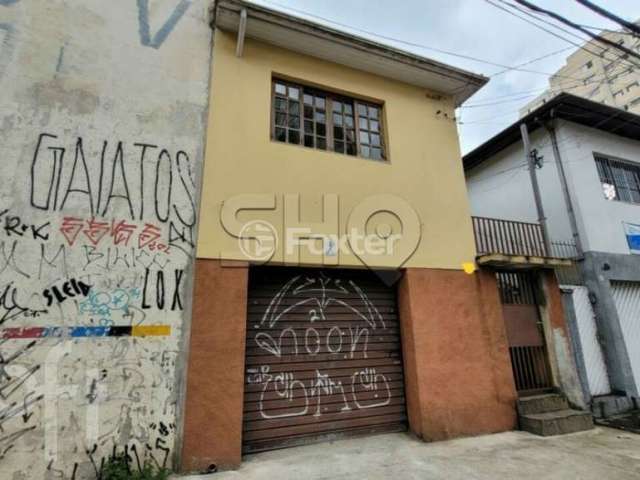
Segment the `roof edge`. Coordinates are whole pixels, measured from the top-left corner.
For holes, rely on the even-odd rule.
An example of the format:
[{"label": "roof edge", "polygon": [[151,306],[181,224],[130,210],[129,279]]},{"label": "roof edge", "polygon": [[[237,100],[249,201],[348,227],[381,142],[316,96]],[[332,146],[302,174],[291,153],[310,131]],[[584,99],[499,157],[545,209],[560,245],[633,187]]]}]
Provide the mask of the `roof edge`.
[{"label": "roof edge", "polygon": [[640,116],[617,107],[610,106],[568,93],[562,92],[507,127],[462,157],[465,172],[475,168],[491,157],[521,140],[520,133],[520,125],[527,124],[530,134],[543,126],[543,122],[555,119],[559,119],[631,139],[640,139]]},{"label": "roof edge", "polygon": [[248,15],[275,23],[282,27],[317,36],[343,46],[348,46],[358,50],[362,50],[375,55],[438,75],[448,77],[452,80],[464,83],[465,87],[459,92],[440,92],[446,95],[450,95],[456,98],[456,103],[461,104],[489,82],[488,77],[455,67],[442,62],[425,57],[356,35],[277,10],[273,9],[244,0],[215,0],[213,4],[213,10],[211,26],[216,26],[218,9],[227,9],[239,14],[241,10],[246,9]]}]

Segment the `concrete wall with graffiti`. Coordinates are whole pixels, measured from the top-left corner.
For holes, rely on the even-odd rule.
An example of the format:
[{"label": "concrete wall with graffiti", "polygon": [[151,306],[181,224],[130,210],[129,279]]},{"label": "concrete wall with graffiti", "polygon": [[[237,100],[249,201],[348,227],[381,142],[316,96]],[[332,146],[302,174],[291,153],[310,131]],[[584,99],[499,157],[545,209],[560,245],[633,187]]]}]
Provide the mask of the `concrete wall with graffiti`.
[{"label": "concrete wall with graffiti", "polygon": [[211,42],[206,0],[147,0],[107,2],[103,0],[0,0],[0,349],[0,478],[12,480],[94,478],[102,460],[116,448],[170,467],[174,462],[189,322],[190,286],[208,94]]}]

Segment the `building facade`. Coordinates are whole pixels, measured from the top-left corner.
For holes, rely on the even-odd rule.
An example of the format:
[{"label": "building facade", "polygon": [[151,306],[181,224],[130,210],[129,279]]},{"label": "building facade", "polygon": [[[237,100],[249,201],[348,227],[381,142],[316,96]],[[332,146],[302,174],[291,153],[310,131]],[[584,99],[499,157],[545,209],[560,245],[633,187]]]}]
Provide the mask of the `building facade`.
[{"label": "building facade", "polygon": [[[0,477],[18,479],[94,479],[113,454],[175,470],[206,472],[238,466],[244,453],[356,435],[409,430],[426,441],[509,430],[517,426],[516,401],[523,388],[514,375],[510,336],[502,314],[514,284],[476,266],[477,253],[453,110],[485,84],[486,78],[240,0],[119,3],[15,0],[0,2],[0,96],[2,100],[0,218]],[[567,358],[567,333],[555,279],[547,270],[535,282],[543,296],[513,310],[542,313],[552,358]],[[552,360],[545,385],[571,391],[571,370]]]},{"label": "building facade", "polygon": [[[582,47],[567,57],[565,65],[549,78],[549,88],[543,93],[519,110],[522,117],[533,111],[541,105],[560,93],[565,92],[589,99],[593,101],[620,108],[637,114],[640,113],[640,61],[629,57],[629,55],[618,51],[594,39],[586,43]],[[627,48],[640,54],[640,40],[631,33],[624,31],[602,33],[602,37]]]},{"label": "building facade", "polygon": [[[640,174],[639,116],[563,93],[521,120],[530,128],[532,146],[543,159],[537,174],[550,237],[559,249],[570,247],[569,254],[578,259],[580,275],[563,281],[574,328],[574,345],[586,400],[592,404],[596,414],[607,414],[630,408],[638,396],[640,365],[638,334],[640,274],[637,252],[637,233]],[[507,218],[515,217],[536,221],[537,215],[519,131],[519,124],[515,124],[464,157],[472,213]]]},{"label": "building facade", "polygon": [[[515,429],[517,422],[516,402],[518,397],[496,273],[475,268],[476,250],[453,113],[456,106],[484,84],[485,78],[249,3],[229,0],[217,2],[210,107],[198,244],[182,457],[184,471],[237,467],[242,454],[369,433],[408,430],[427,441]],[[559,294],[553,274],[542,274],[534,282],[546,300],[540,308],[548,334],[556,336],[552,355],[571,358]],[[554,363],[545,387],[563,386],[572,376]],[[534,301],[513,308],[537,315],[539,305]]]},{"label": "building facade", "polygon": [[208,1],[133,2],[13,0],[0,2],[0,179],[0,427],[0,479],[95,478],[102,462],[114,453],[137,452],[141,463],[148,460],[173,469],[179,431],[186,349],[188,345],[192,270],[195,246],[200,171],[202,166],[209,87],[211,36],[207,13]]}]

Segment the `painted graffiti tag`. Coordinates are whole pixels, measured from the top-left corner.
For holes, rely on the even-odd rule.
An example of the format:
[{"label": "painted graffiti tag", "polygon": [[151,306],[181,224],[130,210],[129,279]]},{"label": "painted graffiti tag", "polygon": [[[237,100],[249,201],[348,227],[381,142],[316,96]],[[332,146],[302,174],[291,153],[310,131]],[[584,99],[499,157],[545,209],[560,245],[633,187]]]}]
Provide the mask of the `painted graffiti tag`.
[{"label": "painted graffiti tag", "polygon": [[[332,279],[321,274],[293,276],[270,299],[259,319],[253,322],[246,381],[252,395],[257,395],[258,413],[263,420],[288,419],[304,416],[321,417],[328,412],[334,415],[389,406],[392,401],[392,387],[386,369],[377,367],[389,355],[385,349],[394,349],[384,342],[393,342],[395,332],[391,332],[383,316],[362,288],[353,280]],[[285,365],[291,363],[297,366],[309,361],[309,368],[314,367],[314,375],[310,376],[306,367],[289,371]],[[369,349],[371,341],[376,341],[371,353]],[[331,367],[320,367],[325,362],[331,363]],[[373,356],[371,367],[365,364]],[[393,365],[391,360],[385,365]]]}]

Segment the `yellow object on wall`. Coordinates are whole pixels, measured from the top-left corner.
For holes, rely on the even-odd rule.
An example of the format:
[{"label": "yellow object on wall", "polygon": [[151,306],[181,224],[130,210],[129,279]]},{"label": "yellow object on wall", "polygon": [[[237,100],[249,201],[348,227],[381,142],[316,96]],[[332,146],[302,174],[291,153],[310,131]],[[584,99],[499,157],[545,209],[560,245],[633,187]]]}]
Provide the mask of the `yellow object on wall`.
[{"label": "yellow object on wall", "polygon": [[[210,108],[197,249],[198,258],[263,261],[278,264],[296,264],[385,267],[404,266],[410,267],[460,269],[462,264],[473,260],[475,253],[470,215],[453,111],[453,100],[413,86],[248,39],[241,57],[236,57],[235,35],[216,30]],[[273,77],[280,77],[382,104],[388,162],[384,162],[276,142],[271,139],[271,92]],[[356,230],[366,235],[359,247],[353,241]],[[381,240],[367,245],[370,235]]]}]

